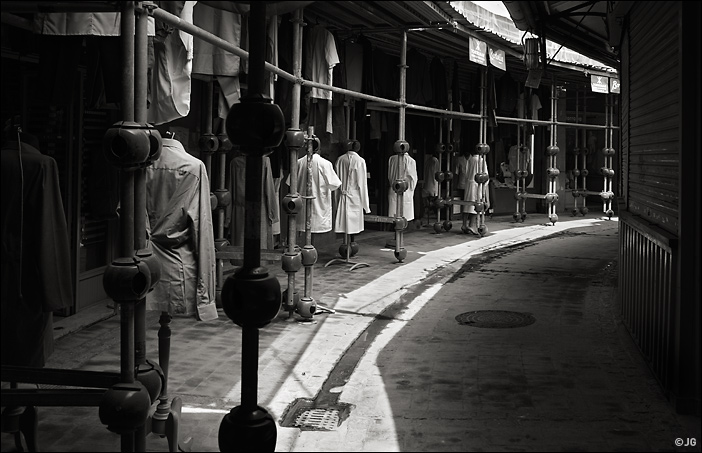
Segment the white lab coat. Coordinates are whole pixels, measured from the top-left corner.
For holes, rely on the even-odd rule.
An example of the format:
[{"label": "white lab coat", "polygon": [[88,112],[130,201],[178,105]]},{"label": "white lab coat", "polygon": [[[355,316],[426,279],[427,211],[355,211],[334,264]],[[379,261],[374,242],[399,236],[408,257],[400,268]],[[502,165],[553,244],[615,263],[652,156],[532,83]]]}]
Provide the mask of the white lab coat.
[{"label": "white lab coat", "polygon": [[364,230],[364,219],[363,214],[370,212],[367,184],[367,169],[365,160],[352,150],[339,157],[336,163],[336,172],[342,183],[337,192],[338,206],[334,232],[338,233],[357,234]]},{"label": "white lab coat", "polygon": [[[312,175],[311,183],[312,187],[311,195],[315,197],[311,202],[311,233],[324,233],[332,230],[332,192],[341,186],[341,182],[334,169],[332,163],[315,153],[312,157],[311,165]],[[298,193],[303,196],[307,195],[307,155],[298,159]],[[303,200],[303,206],[297,217],[297,223],[298,231],[305,231],[306,215],[306,200]],[[285,184],[291,185],[289,174]]]},{"label": "white lab coat", "polygon": [[408,183],[408,188],[403,195],[402,216],[409,221],[414,220],[414,192],[418,178],[416,167],[416,161],[406,153],[401,155],[395,154],[390,157],[388,169],[388,178],[390,185],[388,193],[389,211],[388,215],[395,218],[397,209],[397,195],[392,188],[393,183],[398,179],[405,179]]}]

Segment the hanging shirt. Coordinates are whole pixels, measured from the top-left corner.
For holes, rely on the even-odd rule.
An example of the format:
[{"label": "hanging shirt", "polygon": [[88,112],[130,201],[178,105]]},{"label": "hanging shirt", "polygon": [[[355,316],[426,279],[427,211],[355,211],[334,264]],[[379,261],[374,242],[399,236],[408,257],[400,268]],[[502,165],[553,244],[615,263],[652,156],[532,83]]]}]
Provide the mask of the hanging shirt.
[{"label": "hanging shirt", "polygon": [[3,147],[1,157],[2,181],[1,223],[3,233],[2,237],[1,276],[2,365],[42,367],[53,351],[53,311],[73,306],[73,292],[68,231],[60,192],[58,168],[54,159],[41,153],[34,147],[22,142],[22,162],[20,167],[17,141],[10,141]]},{"label": "hanging shirt", "polygon": [[161,264],[161,278],[152,291],[147,294],[147,308],[177,314],[195,315],[202,321],[216,319],[218,315],[215,303],[215,255],[210,196],[210,184],[204,163],[187,152],[178,140],[164,138],[161,155],[146,171],[146,201],[148,217],[149,237],[153,252]]},{"label": "hanging shirt", "polygon": [[[230,227],[230,240],[232,245],[239,246],[244,246],[246,206],[245,194],[246,180],[246,167],[247,157],[243,155],[236,155],[230,163],[230,192],[232,196],[232,202],[226,212],[225,226]],[[274,248],[273,235],[280,233],[280,215],[279,200],[275,190],[275,181],[272,174],[269,156],[264,156],[262,163],[262,193],[260,217],[260,236],[261,240],[260,249],[270,249]],[[277,223],[277,233],[275,228]]]},{"label": "hanging shirt", "polygon": [[[151,103],[148,110],[148,122],[154,124],[162,124],[188,115],[190,108],[192,63],[193,57],[193,36],[178,29],[170,33],[161,43],[158,39],[154,44],[154,53],[155,63],[152,75],[152,92]],[[192,1],[184,1],[180,11],[168,11],[177,15],[184,22],[192,24],[193,20],[193,8],[196,2]]]},{"label": "hanging shirt", "polygon": [[[335,40],[332,34],[325,28],[321,26],[313,26],[309,31],[305,45],[305,73],[309,80],[331,86],[333,81],[333,67],[340,62],[336,47]],[[310,97],[315,98],[332,100],[332,91],[312,87]]]},{"label": "hanging shirt", "polygon": [[[315,26],[310,29],[305,42],[305,73],[312,81],[332,86],[333,84],[333,69],[340,62],[333,35],[326,28],[319,26]],[[331,91],[313,87],[310,93],[310,98],[317,98],[327,100],[327,113],[326,118],[325,131],[333,134],[332,102],[333,96]]]},{"label": "hanging shirt", "polygon": [[[242,64],[240,57],[226,50],[220,48],[195,36],[193,42],[192,73],[196,75],[205,75],[208,80],[214,75],[220,87],[220,94],[218,102],[218,116],[225,119],[232,104],[239,102],[241,95],[240,82],[239,77]],[[234,46],[242,47],[242,18],[241,14],[209,6],[202,2],[197,2],[193,9],[193,24],[198,27],[216,35]]]},{"label": "hanging shirt", "polygon": [[414,192],[418,178],[416,168],[416,161],[406,153],[400,155],[394,154],[389,158],[388,173],[388,179],[390,183],[390,188],[388,193],[389,211],[388,216],[394,217],[400,213],[397,210],[397,195],[392,188],[394,181],[400,179],[405,179],[408,183],[408,189],[403,193],[402,216],[409,221],[414,220]]},{"label": "hanging shirt", "polygon": [[439,195],[439,184],[435,177],[436,172],[440,171],[440,167],[438,158],[432,155],[426,157],[424,167],[423,186],[422,193],[423,197],[435,197]]},{"label": "hanging shirt", "polygon": [[335,233],[357,234],[364,230],[364,212],[369,213],[370,209],[367,185],[367,169],[365,160],[352,150],[339,157],[336,163],[336,172],[341,181],[341,187],[337,189],[338,199],[338,206],[335,224]]},{"label": "hanging shirt", "polygon": [[[338,189],[341,185],[341,181],[335,171],[332,163],[315,153],[311,160],[311,195],[315,197],[311,202],[311,211],[310,220],[312,233],[323,233],[332,230],[332,191]],[[306,155],[298,159],[298,193],[304,196],[307,195],[308,167]],[[306,211],[307,200],[303,200],[302,210],[296,215],[298,231],[306,231],[305,227],[307,218]],[[290,185],[290,178],[288,174],[285,184]]]},{"label": "hanging shirt", "polygon": [[465,190],[467,185],[468,178],[467,167],[468,163],[468,159],[465,155],[461,154],[455,161],[454,173],[456,178],[456,188],[460,190]]},{"label": "hanging shirt", "polygon": [[[120,36],[121,32],[121,12],[39,12],[34,14],[34,21],[33,25],[35,33],[50,35],[80,35],[103,36]],[[154,36],[155,32],[155,22],[153,17],[148,16],[147,36]]]}]

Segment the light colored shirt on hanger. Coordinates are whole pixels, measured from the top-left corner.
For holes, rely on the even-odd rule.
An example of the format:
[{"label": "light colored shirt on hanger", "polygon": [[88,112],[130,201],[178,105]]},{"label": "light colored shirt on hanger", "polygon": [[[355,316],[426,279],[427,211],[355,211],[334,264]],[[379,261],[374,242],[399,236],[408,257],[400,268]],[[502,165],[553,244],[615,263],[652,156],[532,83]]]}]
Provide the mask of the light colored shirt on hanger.
[{"label": "light colored shirt on hanger", "polygon": [[[335,171],[331,162],[315,153],[311,160],[311,169],[312,175],[311,182],[312,194],[315,198],[311,200],[311,233],[317,233],[329,232],[332,228],[332,191],[338,189],[341,185],[341,181]],[[298,159],[298,192],[303,196],[307,195],[307,186],[308,176],[307,155]],[[303,200],[303,207],[297,215],[297,223],[298,231],[304,232],[306,221],[306,200]],[[288,174],[285,184],[290,185],[290,178]]]},{"label": "light colored shirt on hanger", "polygon": [[414,192],[418,179],[416,167],[416,162],[409,154],[405,153],[401,155],[395,154],[389,158],[388,173],[388,178],[390,185],[388,193],[389,211],[388,216],[395,217],[397,213],[397,195],[392,188],[394,181],[400,179],[405,179],[408,183],[408,189],[403,193],[402,214],[408,221],[414,220]]}]

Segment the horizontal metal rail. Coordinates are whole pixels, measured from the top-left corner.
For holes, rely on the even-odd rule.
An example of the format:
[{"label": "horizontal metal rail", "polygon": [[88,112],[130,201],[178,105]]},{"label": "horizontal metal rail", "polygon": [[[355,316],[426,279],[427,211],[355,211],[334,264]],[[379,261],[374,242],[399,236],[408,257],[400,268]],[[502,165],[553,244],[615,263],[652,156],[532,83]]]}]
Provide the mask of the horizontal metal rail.
[{"label": "horizontal metal rail", "polygon": [[[265,69],[289,81],[305,86],[322,89],[360,99],[377,102],[385,105],[433,113],[439,116],[472,120],[480,120],[481,115],[435,108],[387,99],[346,89],[299,78],[265,61]],[[249,53],[242,49],[211,33],[183,20],[176,16],[160,8],[155,8],[152,13],[154,18],[205,41],[219,48],[230,52],[244,59],[249,60]],[[499,120],[509,122],[541,124],[553,124],[549,121],[532,120],[504,117],[495,117]],[[561,125],[570,125],[585,128],[606,128],[606,126],[594,125],[588,125],[580,123],[555,123]]]}]

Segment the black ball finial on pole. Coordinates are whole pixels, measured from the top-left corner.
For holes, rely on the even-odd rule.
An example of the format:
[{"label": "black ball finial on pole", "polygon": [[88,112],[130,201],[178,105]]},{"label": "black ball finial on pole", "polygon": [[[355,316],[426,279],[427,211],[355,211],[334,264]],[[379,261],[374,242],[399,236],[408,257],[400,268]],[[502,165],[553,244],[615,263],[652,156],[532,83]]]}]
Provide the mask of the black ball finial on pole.
[{"label": "black ball finial on pole", "polygon": [[245,198],[247,216],[244,228],[244,262],[242,268],[226,280],[222,288],[222,303],[224,311],[231,320],[242,328],[242,377],[241,405],[233,408],[223,419],[219,427],[218,439],[220,451],[275,451],[277,429],[273,417],[257,403],[259,328],[264,327],[276,316],[281,307],[281,287],[275,275],[270,275],[266,267],[261,267],[260,242],[261,201],[262,197],[262,159],[274,147],[279,145],[285,133],[285,122],[281,109],[262,93],[265,67],[266,21],[266,2],[251,2],[250,18],[249,91],[239,104],[233,105],[226,120],[226,130],[231,142],[239,146],[246,157],[246,175]]}]

